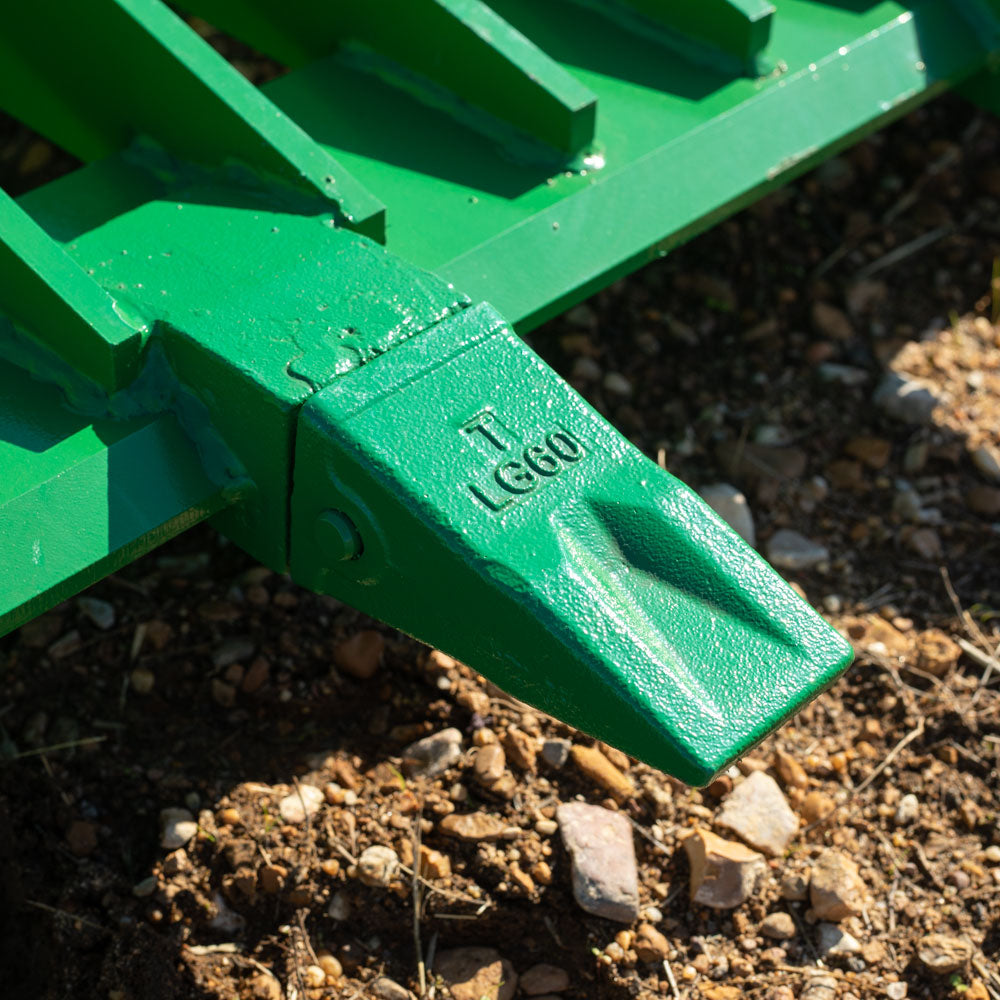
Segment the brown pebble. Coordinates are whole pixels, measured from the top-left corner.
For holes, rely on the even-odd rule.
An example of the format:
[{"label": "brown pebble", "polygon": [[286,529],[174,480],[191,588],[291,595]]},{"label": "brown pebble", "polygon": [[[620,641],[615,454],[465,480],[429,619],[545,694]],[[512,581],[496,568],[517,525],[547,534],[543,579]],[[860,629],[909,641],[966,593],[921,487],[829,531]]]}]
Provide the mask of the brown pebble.
[{"label": "brown pebble", "polygon": [[280,892],[283,887],[288,873],[286,869],[279,865],[266,865],[261,868],[258,873],[258,883],[261,890],[267,894],[276,894]]},{"label": "brown pebble", "polygon": [[574,745],[571,749],[571,756],[574,763],[587,778],[610,793],[615,800],[621,801],[631,796],[635,792],[631,779],[616,767],[596,748]]},{"label": "brown pebble", "polygon": [[253,660],[244,675],[240,687],[244,693],[251,694],[259,690],[268,681],[270,670],[270,663],[265,657],[261,656]]},{"label": "brown pebble", "polygon": [[506,757],[503,749],[499,744],[493,743],[481,747],[476,754],[473,768],[476,779],[481,783],[487,785],[494,783],[503,775],[506,765]]},{"label": "brown pebble", "polygon": [[835,805],[832,799],[821,791],[815,790],[808,793],[803,800],[799,811],[806,823],[814,823],[824,818],[831,813]]},{"label": "brown pebble", "polygon": [[503,744],[508,757],[512,763],[522,771],[534,772],[536,768],[537,746],[533,738],[526,733],[512,726],[505,734]]},{"label": "brown pebble", "polygon": [[533,880],[529,874],[521,869],[518,863],[514,862],[510,866],[508,870],[511,879],[527,894],[532,894],[535,890],[535,885]]},{"label": "brown pebble", "polygon": [[536,862],[531,868],[530,873],[533,879],[538,883],[545,886],[551,885],[553,880],[553,875],[550,865],[544,861]]},{"label": "brown pebble", "polygon": [[668,955],[670,948],[667,938],[652,925],[648,923],[639,924],[633,946],[634,950],[641,961],[649,963],[662,962]]},{"label": "brown pebble", "polygon": [[342,641],[333,650],[333,660],[337,667],[354,677],[363,680],[371,679],[381,663],[385,644],[383,636],[375,630],[363,630]]},{"label": "brown pebble", "polygon": [[239,810],[233,807],[227,807],[220,810],[217,815],[217,820],[220,825],[227,826],[235,826],[241,822],[241,818]]},{"label": "brown pebble", "polygon": [[440,820],[438,827],[441,833],[465,841],[474,842],[499,840],[507,826],[501,819],[482,812],[463,814],[450,814]]},{"label": "brown pebble", "polygon": [[774,758],[774,766],[785,788],[806,788],[809,784],[809,778],[801,764],[791,755],[781,750],[776,750]]},{"label": "brown pebble", "polygon": [[95,824],[82,820],[74,820],[67,830],[65,837],[67,845],[72,853],[78,857],[83,857],[92,853],[98,845],[97,830]]}]

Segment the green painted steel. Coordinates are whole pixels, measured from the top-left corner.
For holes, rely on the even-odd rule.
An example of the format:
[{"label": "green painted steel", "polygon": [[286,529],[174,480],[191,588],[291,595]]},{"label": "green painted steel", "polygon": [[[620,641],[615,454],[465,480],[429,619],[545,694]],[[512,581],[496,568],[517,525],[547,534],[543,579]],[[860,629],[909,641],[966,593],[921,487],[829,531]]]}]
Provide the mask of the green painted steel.
[{"label": "green painted steel", "polygon": [[0,105],[84,160],[97,159],[131,144],[139,136],[151,138],[173,156],[218,167],[236,163],[280,178],[308,194],[337,201],[346,222],[378,239],[384,230],[383,205],[365,189],[330,154],[317,146],[295,123],[279,112],[243,77],[159,0],[90,0],[86,3],[66,3],[61,0],[35,0],[5,10],[0,42]]},{"label": "green painted steel", "polygon": [[776,8],[767,0],[702,0],[694,4],[686,0],[576,0],[600,8],[642,34],[648,34],[658,26],[667,29],[668,33],[659,37],[663,43],[695,61],[705,62],[718,69],[733,69],[754,76],[760,76],[772,69],[761,56],[769,41],[772,17]]},{"label": "green painted steel", "polygon": [[205,473],[190,440],[172,414],[139,416],[129,419],[91,418],[80,414],[56,387],[33,379],[8,362],[0,367],[0,534],[4,572],[0,588],[0,633],[6,632],[219,510],[227,500],[226,490]]},{"label": "green painted steel", "polygon": [[296,67],[259,92],[158,0],[97,0],[87,5],[40,0],[8,12],[0,42],[0,104],[91,162],[16,202],[0,196],[0,550],[0,633],[205,516],[260,560],[451,652],[523,699],[691,782],[704,782],[830,682],[851,658],[848,646],[688,490],[629,446],[510,331],[528,327],[679,242],[945,87],[963,85],[992,101],[1000,46],[1000,0],[834,3],[788,0],[713,0],[700,6],[667,0],[384,0],[328,5],[300,0],[192,0],[192,6]]},{"label": "green painted steel", "polygon": [[112,391],[126,384],[137,374],[143,324],[126,318],[121,307],[112,296],[95,284],[65,252],[4,192],[0,190],[0,314],[43,340],[76,370]]},{"label": "green painted steel", "polygon": [[[315,0],[190,0],[184,5],[291,66],[303,65],[340,49],[363,72],[385,76],[431,103],[443,104],[451,113],[462,113],[458,98],[563,151],[576,153],[593,139],[596,99],[591,92],[479,0],[367,0],[363,3],[316,4]],[[480,125],[489,132],[488,121]]]},{"label": "green painted steel", "polygon": [[[482,304],[455,316],[329,385],[306,402],[297,434],[291,568],[294,577],[314,589],[335,595],[467,661],[514,695],[693,784],[703,784],[834,679],[853,657],[850,647],[686,487],[636,451],[528,348],[491,307]],[[361,552],[345,560],[342,532],[331,539],[330,514],[355,527]]]}]

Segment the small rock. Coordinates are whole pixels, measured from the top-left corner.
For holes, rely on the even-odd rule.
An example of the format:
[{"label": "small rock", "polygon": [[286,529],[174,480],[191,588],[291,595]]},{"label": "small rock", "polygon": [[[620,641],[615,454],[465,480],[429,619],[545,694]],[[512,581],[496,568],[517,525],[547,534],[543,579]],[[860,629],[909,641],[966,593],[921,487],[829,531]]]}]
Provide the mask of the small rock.
[{"label": "small rock", "polygon": [[617,372],[608,372],[603,379],[603,386],[609,393],[623,398],[631,395],[633,390],[631,382],[623,375]]},{"label": "small rock", "polygon": [[574,744],[570,752],[574,763],[587,778],[604,789],[618,801],[624,800],[634,793],[634,787],[631,779],[616,767],[595,747],[588,747]]},{"label": "small rock", "polygon": [[420,854],[419,873],[423,878],[431,880],[447,878],[452,874],[451,860],[448,855],[430,848],[425,845],[420,845]]},{"label": "small rock", "polygon": [[559,738],[553,738],[544,740],[541,752],[542,759],[552,768],[559,769],[566,763],[572,745],[570,740]]},{"label": "small rock", "polygon": [[794,937],[797,929],[793,919],[787,912],[778,911],[770,914],[763,920],[760,926],[760,933],[766,937],[777,940],[788,940]]},{"label": "small rock", "polygon": [[588,913],[624,923],[632,923],[638,916],[638,877],[631,824],[624,815],[598,806],[575,801],[558,806],[557,817],[564,845],[571,858],[573,891],[577,904]]},{"label": "small rock", "polygon": [[823,922],[819,924],[817,930],[817,949],[822,956],[839,956],[855,954],[861,952],[861,945],[856,938],[835,924]]},{"label": "small rock", "polygon": [[65,839],[70,851],[77,857],[84,857],[90,854],[96,849],[98,842],[96,826],[92,823],[84,820],[74,820],[66,831]]},{"label": "small rock", "polygon": [[751,546],[756,546],[756,538],[754,520],[745,495],[735,487],[727,483],[717,483],[705,486],[699,492],[701,497],[715,513]]},{"label": "small rock", "polygon": [[822,791],[813,790],[805,795],[799,807],[800,814],[807,823],[814,823],[824,819],[830,815],[835,807],[834,801]]},{"label": "small rock", "polygon": [[808,787],[809,781],[808,776],[800,763],[792,755],[780,750],[776,750],[774,758],[774,767],[786,788],[796,788],[803,789]]},{"label": "small rock", "polygon": [[948,673],[957,663],[962,653],[961,647],[945,633],[938,629],[930,628],[918,635],[916,642],[917,667],[937,677],[941,677]]},{"label": "small rock", "polygon": [[891,453],[892,446],[890,441],[884,438],[871,436],[858,436],[849,440],[843,450],[852,457],[857,459],[873,470],[883,469],[888,463]]},{"label": "small rock", "polygon": [[934,529],[928,528],[920,528],[909,534],[908,545],[913,552],[922,558],[929,561],[937,561],[942,557],[943,551],[940,537]]},{"label": "small rock", "polygon": [[358,860],[357,868],[358,876],[362,882],[369,886],[382,887],[387,886],[398,870],[399,860],[395,851],[388,847],[381,845],[373,845],[364,850]]},{"label": "small rock", "polygon": [[682,842],[691,867],[690,893],[692,902],[718,909],[730,909],[741,905],[750,898],[767,871],[767,864],[763,856],[739,843],[726,840],[704,829],[697,828]]},{"label": "small rock", "polygon": [[433,777],[444,771],[458,761],[462,752],[462,734],[457,728],[449,728],[419,740],[406,747],[403,752],[403,769],[408,776],[418,776]]},{"label": "small rock", "polygon": [[994,483],[1000,483],[1000,451],[989,445],[983,445],[971,451],[970,456],[978,472],[988,481]]},{"label": "small rock", "polygon": [[155,685],[155,675],[151,669],[144,665],[140,665],[133,669],[130,674],[130,686],[135,693],[141,695],[147,695],[152,691]]},{"label": "small rock", "polygon": [[534,772],[536,768],[537,746],[533,738],[522,730],[515,727],[510,727],[504,737],[503,744],[508,757],[514,766],[523,771]]},{"label": "small rock", "polygon": [[558,824],[555,820],[543,819],[537,821],[534,826],[536,832],[543,836],[552,836],[558,829]]},{"label": "small rock", "polygon": [[260,973],[252,977],[249,984],[250,996],[255,1000],[283,1000],[284,994],[279,980],[272,974]]},{"label": "small rock", "polygon": [[415,1000],[415,995],[409,990],[387,977],[382,976],[373,981],[370,988],[372,996],[380,1000]]},{"label": "small rock", "polygon": [[808,899],[808,881],[801,873],[791,872],[784,875],[781,881],[780,890],[781,897],[785,900],[799,902]]},{"label": "small rock", "polygon": [[939,933],[924,935],[917,943],[917,955],[921,963],[930,971],[937,974],[947,974],[955,972],[964,966],[972,958],[974,949],[970,943],[963,939]]},{"label": "small rock", "polygon": [[850,341],[855,335],[854,328],[846,314],[838,308],[822,301],[815,301],[812,306],[811,312],[813,325],[817,334],[835,341]]},{"label": "small rock", "polygon": [[350,675],[362,680],[371,679],[381,663],[385,644],[383,636],[375,630],[363,630],[342,641],[334,648],[333,659],[336,666]]},{"label": "small rock", "polygon": [[826,974],[819,974],[808,977],[798,1000],[834,1000],[838,995],[838,980],[833,976]]},{"label": "small rock", "polygon": [[468,842],[494,841],[501,838],[506,828],[506,824],[496,817],[483,812],[463,814],[454,814],[447,815],[440,820],[438,827],[441,833]]},{"label": "small rock", "polygon": [[832,362],[824,362],[816,368],[817,375],[824,382],[839,384],[848,387],[856,387],[864,384],[869,378],[869,374],[865,369],[854,366]]},{"label": "small rock", "polygon": [[326,982],[326,974],[321,966],[309,964],[301,972],[305,986],[311,989],[315,989],[324,986]]},{"label": "small rock", "polygon": [[327,908],[327,914],[334,920],[340,922],[346,921],[350,917],[351,911],[351,905],[349,897],[342,889],[334,894]]},{"label": "small rock", "polygon": [[570,982],[569,974],[562,968],[542,962],[532,967],[520,976],[520,989],[526,996],[538,996],[546,994],[557,994],[569,988]]},{"label": "small rock", "polygon": [[102,630],[110,629],[115,623],[115,609],[109,602],[85,595],[78,598],[77,603],[82,613],[97,627]]},{"label": "small rock", "polygon": [[919,814],[919,800],[915,794],[910,793],[903,796],[898,803],[894,816],[894,823],[898,826],[908,825],[916,820]]},{"label": "small rock", "polygon": [[315,815],[325,800],[325,796],[322,790],[312,785],[306,784],[299,784],[295,791],[281,799],[279,803],[279,813],[285,822],[294,825],[302,824],[306,818]]},{"label": "small rock", "polygon": [[454,1000],[513,1000],[518,987],[518,977],[511,963],[495,949],[486,947],[464,947],[440,952],[434,962],[434,972],[443,979]]},{"label": "small rock", "polygon": [[727,797],[716,820],[717,824],[734,832],[750,846],[773,856],[781,855],[797,831],[799,826],[798,818],[789,806],[780,788],[773,778],[762,772],[755,772],[748,777]]},{"label": "small rock", "polygon": [[988,517],[994,517],[1000,515],[1000,489],[982,485],[975,485],[967,493],[965,499],[966,504],[970,510],[977,514]]},{"label": "small rock", "polygon": [[930,385],[921,381],[908,379],[894,372],[888,372],[877,387],[873,398],[876,406],[889,416],[909,424],[918,425],[931,424],[933,413],[939,401]]},{"label": "small rock", "polygon": [[235,663],[239,663],[249,659],[253,656],[256,647],[253,641],[247,637],[235,637],[223,641],[213,652],[213,663],[216,668],[221,670]]},{"label": "small rock", "polygon": [[496,743],[482,746],[476,754],[473,768],[476,780],[485,785],[491,784],[499,779],[503,775],[506,765],[506,758],[502,747]]},{"label": "small rock", "polygon": [[335,982],[341,978],[343,973],[342,963],[333,955],[328,951],[320,951],[317,955],[317,964],[324,972],[326,984]]},{"label": "small rock", "polygon": [[671,947],[666,937],[651,924],[644,923],[639,925],[632,945],[640,961],[648,963],[658,963],[666,959]]},{"label": "small rock", "polygon": [[133,886],[132,893],[136,898],[147,898],[153,894],[158,888],[158,878],[154,875],[150,875]]},{"label": "small rock", "polygon": [[908,992],[908,983],[901,981],[886,984],[886,994],[889,1000],[906,1000]]},{"label": "small rock", "polygon": [[855,863],[838,850],[824,850],[812,867],[810,886],[811,906],[818,919],[835,922],[860,913],[863,909],[865,898],[865,888]]},{"label": "small rock", "polygon": [[775,568],[796,571],[807,569],[829,559],[829,552],[826,547],[807,538],[798,532],[790,529],[779,529],[769,539],[766,546],[767,558]]},{"label": "small rock", "polygon": [[184,846],[197,833],[198,825],[190,811],[182,808],[168,808],[161,811],[160,815],[161,835],[160,843],[163,848],[171,850]]}]

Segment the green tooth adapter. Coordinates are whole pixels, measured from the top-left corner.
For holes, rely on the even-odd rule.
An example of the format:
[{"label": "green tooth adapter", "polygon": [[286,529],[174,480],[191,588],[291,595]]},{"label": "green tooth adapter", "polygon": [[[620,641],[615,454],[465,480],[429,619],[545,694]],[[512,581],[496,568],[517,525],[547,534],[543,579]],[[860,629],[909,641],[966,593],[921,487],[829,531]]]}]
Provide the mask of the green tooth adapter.
[{"label": "green tooth adapter", "polygon": [[0,38],[0,107],[84,161],[80,169],[15,200],[0,192],[0,626],[5,632],[204,518],[263,562],[453,654],[516,696],[692,784],[704,784],[836,678],[851,660],[851,649],[686,487],[637,452],[516,336],[678,243],[950,85],[997,106],[1000,0],[931,0],[915,4],[806,0],[495,0],[189,0],[179,4],[291,68],[258,90],[160,0],[36,0],[7,9]]}]

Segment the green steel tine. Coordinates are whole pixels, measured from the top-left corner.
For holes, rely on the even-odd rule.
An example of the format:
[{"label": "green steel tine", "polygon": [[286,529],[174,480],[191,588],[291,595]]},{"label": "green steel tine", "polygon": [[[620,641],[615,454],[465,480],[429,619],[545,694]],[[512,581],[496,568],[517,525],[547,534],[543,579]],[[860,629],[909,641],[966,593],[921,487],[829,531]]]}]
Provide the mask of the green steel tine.
[{"label": "green steel tine", "polygon": [[[742,71],[756,76],[761,69],[759,58],[768,44],[775,7],[767,0],[698,0],[697,4],[686,0],[577,0],[603,9],[610,16],[623,18],[626,22],[635,14],[677,35],[676,47],[697,61],[699,57],[713,52],[734,60]],[[641,29],[642,22],[634,25]]]},{"label": "green steel tine", "polygon": [[141,322],[127,322],[114,299],[88,276],[5,192],[0,191],[0,313],[45,343],[65,361],[110,392],[120,388],[129,382],[137,370],[143,332]]},{"label": "green steel tine", "polygon": [[[415,73],[454,93],[460,100],[477,107],[564,152],[575,153],[593,141],[597,98],[591,92],[480,0],[354,0],[333,4],[318,4],[312,0],[185,0],[184,6],[293,67],[329,54],[348,41],[358,42],[410,72],[403,84],[420,89]],[[383,70],[387,67],[373,59],[371,70]]]},{"label": "green steel tine", "polygon": [[137,136],[148,135],[175,156],[217,167],[238,161],[260,172],[275,175],[305,192],[335,201],[348,225],[380,240],[384,233],[384,206],[325,151],[274,106],[262,94],[159,0],[91,0],[87,3],[64,3],[59,0],[35,0],[28,4],[14,4],[6,13],[0,39],[0,105],[84,160],[98,159],[130,144]]}]

